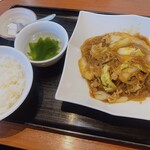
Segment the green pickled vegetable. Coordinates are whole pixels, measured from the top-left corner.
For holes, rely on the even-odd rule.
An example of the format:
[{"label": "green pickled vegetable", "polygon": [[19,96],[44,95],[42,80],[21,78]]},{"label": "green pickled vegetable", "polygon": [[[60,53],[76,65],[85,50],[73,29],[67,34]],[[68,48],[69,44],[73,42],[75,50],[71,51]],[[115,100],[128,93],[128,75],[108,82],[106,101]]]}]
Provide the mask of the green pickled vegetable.
[{"label": "green pickled vegetable", "polygon": [[49,37],[48,37],[44,39],[43,38],[39,38],[37,42],[30,42],[29,45],[30,51],[28,53],[29,57],[33,60],[40,61],[49,59],[55,56],[59,53],[60,46],[59,45],[59,41],[53,39]]}]

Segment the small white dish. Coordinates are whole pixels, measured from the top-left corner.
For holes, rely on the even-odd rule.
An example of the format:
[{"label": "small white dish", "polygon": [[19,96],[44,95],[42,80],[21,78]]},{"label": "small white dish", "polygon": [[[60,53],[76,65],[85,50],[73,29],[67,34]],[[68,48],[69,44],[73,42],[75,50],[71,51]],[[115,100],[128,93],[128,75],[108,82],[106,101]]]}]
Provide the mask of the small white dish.
[{"label": "small white dish", "polygon": [[[65,51],[68,44],[68,36],[67,32],[60,24],[50,21],[40,21],[33,23],[27,26],[20,31],[16,37],[14,44],[14,47],[22,52],[28,57],[30,61],[34,66],[43,67],[51,66],[52,65],[59,61],[62,57]],[[40,61],[31,60],[28,55],[27,53],[29,49],[28,50],[29,45],[29,41],[30,43],[32,38],[33,40],[37,35],[39,36],[37,39],[42,36],[43,33],[46,34],[52,38],[58,40],[60,43],[60,48],[59,53],[55,56],[49,59]]]},{"label": "small white dish", "polygon": [[74,103],[89,107],[95,109],[114,115],[141,119],[150,120],[150,108],[149,110],[150,102],[150,98],[148,98],[141,103],[140,102],[130,101],[123,103],[110,104],[105,102],[99,101],[91,97],[89,93],[89,88],[87,82],[82,77],[78,65],[78,61],[81,55],[80,47],[86,39],[94,36],[101,35],[111,32],[119,32],[139,33],[149,38],[150,38],[150,29],[149,31],[150,23],[150,18],[134,15],[106,15],[87,12],[83,11],[79,12],[79,17],[75,29],[69,42],[66,57],[65,64],[61,79],[55,96],[56,99],[72,103]]},{"label": "small white dish", "polygon": [[37,20],[37,16],[36,15],[32,10],[24,8],[18,7],[17,8],[13,8],[6,11],[0,16],[0,36],[6,39],[13,40],[14,40],[17,34],[17,25],[15,24],[20,23],[25,26],[26,25],[31,23]]},{"label": "small white dish", "polygon": [[[0,57],[9,57],[7,58],[11,57],[16,60],[24,71],[25,79],[25,83],[24,88],[22,92],[20,97],[18,99],[13,105],[11,104],[9,104],[9,108],[5,111],[2,113],[0,113],[0,120],[2,120],[10,115],[23,103],[27,96],[30,91],[32,85],[33,79],[33,72],[32,67],[29,61],[26,56],[19,51],[14,48],[7,46],[0,46]],[[3,92],[3,90],[1,87],[0,94],[0,98],[1,96],[0,103],[0,107],[4,109],[4,107],[7,105],[4,105],[2,96]],[[6,76],[7,80],[12,80],[7,77]],[[10,85],[14,87],[13,88],[17,86],[12,85]],[[18,73],[17,76],[16,78],[18,78]],[[3,75],[0,76],[3,77]],[[11,101],[13,99],[12,97]],[[2,67],[2,64],[1,65]],[[1,86],[2,88],[2,85]],[[4,90],[5,92],[5,89]]]}]

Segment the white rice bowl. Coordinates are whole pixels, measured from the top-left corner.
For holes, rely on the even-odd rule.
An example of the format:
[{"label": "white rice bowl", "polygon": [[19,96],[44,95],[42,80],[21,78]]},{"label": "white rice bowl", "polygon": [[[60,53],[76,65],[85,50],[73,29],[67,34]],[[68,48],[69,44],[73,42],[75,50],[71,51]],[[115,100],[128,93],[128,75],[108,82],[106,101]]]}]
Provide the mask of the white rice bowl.
[{"label": "white rice bowl", "polygon": [[32,67],[27,57],[22,53],[16,49],[11,47],[5,46],[0,46],[0,91],[0,120],[4,119],[5,118],[14,112],[23,102],[26,98],[31,88],[33,79],[33,72]]}]

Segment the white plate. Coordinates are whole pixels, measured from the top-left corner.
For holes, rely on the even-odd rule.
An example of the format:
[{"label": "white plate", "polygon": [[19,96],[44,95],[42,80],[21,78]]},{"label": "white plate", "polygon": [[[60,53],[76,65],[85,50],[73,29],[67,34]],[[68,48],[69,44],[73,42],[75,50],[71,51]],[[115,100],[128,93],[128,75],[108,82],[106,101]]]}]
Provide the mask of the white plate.
[{"label": "white plate", "polygon": [[146,17],[139,16],[133,15],[106,15],[98,14],[82,11],[81,11],[78,19],[77,24],[71,38],[68,46],[66,58],[63,73],[55,97],[57,100],[61,100],[82,105],[102,111],[110,114],[120,116],[150,120],[150,98],[148,98],[144,101],[142,103],[131,101],[124,103],[110,104],[99,101],[92,98],[89,94],[89,89],[86,81],[81,76],[78,65],[78,61],[81,56],[80,47],[85,40],[90,37],[116,31],[116,32],[121,31],[133,33],[137,33],[138,32],[145,36],[150,37],[150,29],[149,31],[150,23],[150,19]]}]

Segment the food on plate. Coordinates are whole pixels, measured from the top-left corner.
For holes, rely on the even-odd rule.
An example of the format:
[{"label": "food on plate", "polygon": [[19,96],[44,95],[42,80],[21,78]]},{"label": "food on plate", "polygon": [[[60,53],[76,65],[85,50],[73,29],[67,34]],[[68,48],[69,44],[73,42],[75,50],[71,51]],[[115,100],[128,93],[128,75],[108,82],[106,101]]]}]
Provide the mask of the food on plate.
[{"label": "food on plate", "polygon": [[81,47],[81,51],[82,55],[78,63],[80,71],[82,75],[88,82],[90,90],[90,95],[96,99],[111,103],[124,102],[130,100],[141,101],[145,99],[146,97],[150,97],[150,44],[149,40],[145,37],[139,34],[132,35],[128,33],[120,32],[111,32],[113,33],[108,33],[100,36],[96,36],[88,39],[83,43]]},{"label": "food on plate", "polygon": [[59,40],[52,38],[51,35],[47,35],[46,33],[42,33],[42,36],[38,35],[35,39],[29,42],[29,49],[27,53],[31,60],[40,61],[49,59],[55,56],[59,53],[60,49],[60,44]]},{"label": "food on plate", "polygon": [[14,104],[20,97],[21,96],[25,86],[25,76],[24,71],[22,67],[19,63],[14,57],[6,56],[0,56],[0,91],[0,114],[4,113],[10,108],[14,105]]}]

